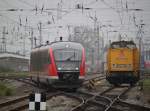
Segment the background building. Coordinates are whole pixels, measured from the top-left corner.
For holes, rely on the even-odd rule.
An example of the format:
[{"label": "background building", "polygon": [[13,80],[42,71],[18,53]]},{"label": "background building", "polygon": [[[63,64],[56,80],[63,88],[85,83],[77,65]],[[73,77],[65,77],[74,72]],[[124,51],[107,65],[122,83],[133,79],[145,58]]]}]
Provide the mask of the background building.
[{"label": "background building", "polygon": [[12,71],[16,72],[21,71],[29,71],[29,58],[19,55],[10,53],[1,53],[0,56],[0,72],[5,72],[9,71],[7,72]]}]

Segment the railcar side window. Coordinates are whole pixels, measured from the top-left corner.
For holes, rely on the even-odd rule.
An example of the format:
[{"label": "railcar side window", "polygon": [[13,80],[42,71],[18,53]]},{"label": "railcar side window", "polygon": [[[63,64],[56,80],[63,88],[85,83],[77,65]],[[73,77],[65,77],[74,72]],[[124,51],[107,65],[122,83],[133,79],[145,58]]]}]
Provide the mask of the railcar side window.
[{"label": "railcar side window", "polygon": [[47,61],[50,65],[51,63],[50,56],[50,52],[48,50],[47,55]]},{"label": "railcar side window", "polygon": [[42,54],[38,52],[40,51],[36,52],[36,56],[35,54],[36,58],[36,61],[35,61],[37,68],[36,66],[37,71],[40,71],[41,63],[41,58],[40,60],[41,55]]},{"label": "railcar side window", "polygon": [[41,51],[42,56],[41,54],[42,65],[43,64],[50,64],[51,60],[50,62],[50,55],[48,50],[45,50]]},{"label": "railcar side window", "polygon": [[41,67],[40,65],[42,71],[43,70],[44,70],[47,65],[50,64],[50,59],[49,54],[47,49],[43,50],[42,50],[38,53],[40,53],[40,57],[39,58],[41,61],[40,60],[41,64],[40,62]]},{"label": "railcar side window", "polygon": [[36,51],[31,53],[31,69],[34,71],[42,71],[46,65],[50,64],[51,63],[50,58],[49,52],[46,48],[46,50],[42,50]]},{"label": "railcar side window", "polygon": [[31,69],[34,71],[39,71],[40,63],[39,65],[40,60],[39,62],[39,56],[37,51],[33,52],[31,54]]}]

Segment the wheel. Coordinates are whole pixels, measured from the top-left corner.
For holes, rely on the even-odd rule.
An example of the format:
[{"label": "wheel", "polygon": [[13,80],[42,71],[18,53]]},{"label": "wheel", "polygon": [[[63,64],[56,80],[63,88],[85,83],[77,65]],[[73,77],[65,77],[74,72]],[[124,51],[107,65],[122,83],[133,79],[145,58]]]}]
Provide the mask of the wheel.
[{"label": "wheel", "polygon": [[67,90],[69,91],[67,92],[76,92],[77,88],[71,88]]},{"label": "wheel", "polygon": [[72,91],[75,92],[76,92],[77,88],[72,88]]},{"label": "wheel", "polygon": [[121,86],[119,85],[121,84],[117,83],[112,84],[116,87]]},{"label": "wheel", "polygon": [[130,87],[134,87],[135,85],[135,83],[131,82],[130,85]]}]

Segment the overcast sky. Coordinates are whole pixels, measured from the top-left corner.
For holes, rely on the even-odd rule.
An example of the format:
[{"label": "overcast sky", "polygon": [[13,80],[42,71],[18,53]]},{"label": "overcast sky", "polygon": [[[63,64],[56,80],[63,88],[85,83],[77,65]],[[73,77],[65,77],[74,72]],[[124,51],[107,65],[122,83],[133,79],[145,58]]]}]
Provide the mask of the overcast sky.
[{"label": "overcast sky", "polygon": [[[25,37],[26,45],[26,50],[30,48],[30,43],[29,39],[31,36],[31,30],[32,28],[34,33],[33,35],[38,38],[39,36],[39,23],[42,22],[42,29],[43,43],[47,40],[54,41],[57,37],[62,36],[66,38],[68,37],[68,31],[69,33],[68,27],[71,29],[76,26],[84,25],[88,27],[94,27],[94,20],[90,18],[97,17],[97,23],[101,27],[100,34],[106,41],[109,39],[117,39],[120,33],[123,37],[131,38],[135,38],[137,36],[138,26],[143,23],[143,37],[149,37],[150,33],[150,0],[0,0],[0,38],[2,38],[2,33],[4,25],[9,34],[6,34],[8,46],[7,44],[8,50],[15,50],[13,51],[21,50],[23,41],[23,37]],[[84,9],[76,9],[76,4],[80,4]]]}]

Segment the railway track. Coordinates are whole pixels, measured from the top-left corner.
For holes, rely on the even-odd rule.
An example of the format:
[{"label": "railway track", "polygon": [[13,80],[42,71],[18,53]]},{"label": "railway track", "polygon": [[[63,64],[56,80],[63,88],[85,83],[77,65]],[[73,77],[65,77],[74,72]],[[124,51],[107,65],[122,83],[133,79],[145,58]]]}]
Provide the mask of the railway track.
[{"label": "railway track", "polygon": [[96,94],[88,93],[90,92],[81,91],[77,91],[77,95],[78,95],[84,98],[84,104],[78,106],[72,109],[71,111],[91,111],[89,110],[98,111],[104,111],[105,107],[106,109],[107,104],[108,104],[112,101],[108,98],[103,96],[100,96],[100,95],[105,93],[113,89],[111,88],[113,87],[109,88],[106,90],[102,92]]},{"label": "railway track", "polygon": [[6,80],[7,79],[14,80],[25,83],[26,84],[30,84],[28,85],[35,86],[36,88],[37,85],[30,80],[32,79],[28,76],[26,77],[16,76],[0,76],[0,80]]},{"label": "railway track", "polygon": [[[18,97],[14,99],[7,101],[6,101],[2,103],[0,103],[0,110],[3,111],[18,111],[24,108],[24,107],[28,107],[28,104],[23,104],[25,103],[29,103],[29,99],[28,101],[29,95],[25,95],[25,96]],[[21,107],[18,107],[19,106]]]},{"label": "railway track", "polygon": [[[141,111],[142,108],[142,111],[149,111],[150,109],[150,108],[145,107],[133,104],[130,104],[125,102],[120,99],[120,97],[127,93],[130,89],[130,87],[110,87],[104,91],[96,94],[91,93],[82,91],[78,91],[75,93],[69,93],[63,92],[57,91],[59,92],[53,92],[47,93],[47,100],[49,100],[53,97],[58,95],[62,95],[69,96],[67,97],[78,99],[76,100],[80,101],[80,104],[72,108],[70,111],[106,111],[128,111],[128,110],[132,111]],[[29,99],[28,101],[29,95],[24,95],[26,96],[16,98],[12,100],[7,101],[3,103],[0,103],[0,110],[3,111],[23,111],[28,109],[28,107]],[[125,109],[129,109],[127,110]]]},{"label": "railway track", "polygon": [[[84,104],[80,105],[75,108],[74,108],[70,111],[92,111],[90,110],[95,111],[129,111],[129,110],[132,111],[141,111],[142,108],[142,111],[149,111],[150,109],[150,108],[142,106],[137,105],[124,102],[120,99],[120,97],[127,93],[129,90],[130,92],[131,87],[111,87],[106,90],[97,94],[94,94],[86,92],[79,91],[78,93],[79,93],[78,95],[82,96],[84,99]],[[126,110],[127,108],[128,110]]]},{"label": "railway track", "polygon": [[[40,84],[36,82],[32,81],[32,80],[31,76],[9,76],[11,75],[7,76],[8,75],[4,76],[0,76],[0,80],[3,80],[1,81],[6,80],[13,80],[25,83],[26,84],[36,87],[41,87],[41,85],[43,89],[43,87],[46,88],[47,87],[46,84]],[[97,82],[105,79],[105,76],[98,74],[93,74],[95,75],[91,77],[87,77],[83,83],[82,87],[83,86],[87,86],[86,87],[92,88],[96,85],[94,84],[97,83]]]},{"label": "railway track", "polygon": [[119,100],[115,102],[108,111],[150,111],[150,107],[146,107],[138,105],[125,102],[121,100]]},{"label": "railway track", "polygon": [[[0,103],[0,111],[20,111],[28,108],[29,98],[29,94],[19,97],[13,98],[12,100],[6,101],[2,103]],[[36,86],[37,88],[37,84],[33,83],[30,78],[31,77],[24,77],[8,76],[0,76],[1,81],[2,80],[9,79],[14,80],[28,84],[32,86]],[[60,92],[58,93],[53,93],[55,94],[51,93],[53,94],[52,96],[50,92],[50,94],[47,94],[47,99],[51,99],[50,98],[57,95],[58,94],[60,94]],[[80,100],[81,101],[82,96],[80,99],[77,95],[73,95],[72,93],[72,97],[76,98],[74,97],[77,96],[76,99]],[[97,77],[93,77],[93,78],[86,80],[86,82],[92,79],[96,79]],[[66,93],[63,94],[71,97],[71,93],[70,95]],[[101,77],[101,76],[99,77],[100,79]],[[81,104],[83,104],[82,101]]]},{"label": "railway track", "polygon": [[[26,96],[19,97],[15,99],[10,100],[2,103],[0,103],[0,111],[19,111],[28,110],[29,102],[29,95],[24,95]],[[49,100],[53,97],[61,95],[62,96],[66,96],[70,98],[75,99],[81,102],[79,103],[82,104],[84,103],[84,101],[82,97],[77,97],[79,96],[71,94],[64,92],[58,91],[56,92],[52,92],[50,93],[46,92],[47,98],[46,96],[47,101]]]},{"label": "railway track", "polygon": [[[33,82],[30,76],[24,76],[26,77],[18,76],[0,76],[0,80],[6,80],[7,79],[14,80],[25,83],[26,84],[36,87],[40,87],[41,84],[39,84],[35,82]],[[83,86],[87,86],[88,87],[93,88],[93,87],[95,84],[96,83],[99,81],[106,79],[105,78],[105,76],[96,74],[96,76],[92,77],[87,77],[83,83]],[[42,86],[43,88],[43,85]]]},{"label": "railway track", "polygon": [[[111,87],[102,92],[97,93],[95,94],[87,92],[82,91],[78,91],[75,93],[71,93],[61,92],[59,91],[54,93],[54,92],[47,93],[47,100],[49,100],[53,97],[57,95],[64,95],[68,97],[76,99],[81,102],[80,103],[80,104],[72,108],[70,111],[108,111],[129,111],[127,110],[134,111],[149,111],[150,109],[150,108],[133,104],[127,103],[120,99],[120,97],[127,93],[131,88],[132,87],[128,87],[124,86],[125,87]],[[3,111],[18,111],[27,110],[28,108],[29,99],[29,95],[25,95],[25,96],[20,97],[1,103],[0,104],[0,110]],[[17,80],[21,82],[29,83],[30,85],[30,78],[16,78],[12,77],[6,79],[12,79]],[[106,77],[102,76],[97,76],[99,77],[94,77],[85,81],[87,83],[88,81],[88,84],[90,80],[99,81],[104,79]],[[33,85],[32,82],[31,85]]]}]

